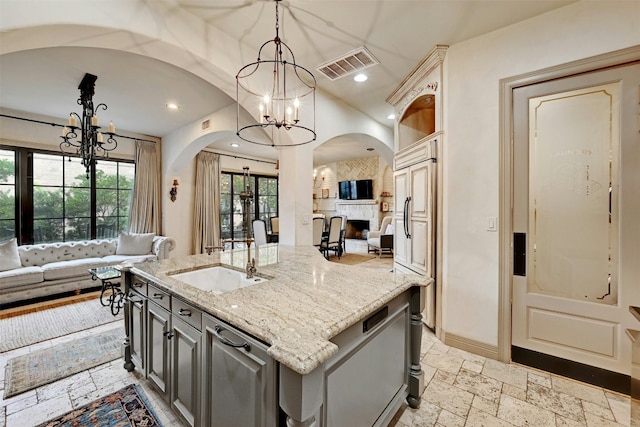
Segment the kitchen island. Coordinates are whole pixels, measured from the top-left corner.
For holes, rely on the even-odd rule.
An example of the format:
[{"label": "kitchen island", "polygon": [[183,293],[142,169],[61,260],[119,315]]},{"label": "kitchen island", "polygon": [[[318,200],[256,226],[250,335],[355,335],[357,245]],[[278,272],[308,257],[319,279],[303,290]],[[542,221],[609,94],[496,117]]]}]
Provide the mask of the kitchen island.
[{"label": "kitchen island", "polygon": [[177,413],[192,425],[241,425],[272,426],[285,423],[289,426],[386,425],[406,397],[411,406],[417,407],[424,387],[420,362],[422,288],[431,283],[431,279],[415,275],[386,272],[328,262],[314,247],[292,247],[269,244],[251,250],[257,269],[256,276],[268,280],[223,293],[212,292],[177,279],[176,275],[218,266],[244,271],[249,257],[245,249],[137,264],[123,268],[126,295],[125,318],[127,334],[123,350],[126,370],[137,369],[149,379]]}]

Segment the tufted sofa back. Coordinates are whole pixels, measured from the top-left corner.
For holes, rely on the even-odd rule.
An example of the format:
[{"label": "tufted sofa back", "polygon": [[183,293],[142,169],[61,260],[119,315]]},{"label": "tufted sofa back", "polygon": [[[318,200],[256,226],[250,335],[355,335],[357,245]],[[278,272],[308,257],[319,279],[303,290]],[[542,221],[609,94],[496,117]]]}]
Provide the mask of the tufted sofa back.
[{"label": "tufted sofa back", "polygon": [[100,240],[55,243],[28,245],[19,246],[18,249],[23,267],[34,266],[41,266],[48,263],[62,261],[87,258],[99,258],[110,255],[116,254],[117,239]]}]

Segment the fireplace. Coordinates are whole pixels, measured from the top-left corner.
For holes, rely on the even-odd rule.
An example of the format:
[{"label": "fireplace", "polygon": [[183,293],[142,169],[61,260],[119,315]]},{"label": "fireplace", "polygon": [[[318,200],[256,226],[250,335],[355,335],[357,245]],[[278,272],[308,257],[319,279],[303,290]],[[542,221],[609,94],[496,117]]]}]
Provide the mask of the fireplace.
[{"label": "fireplace", "polygon": [[378,230],[379,226],[379,214],[378,205],[375,200],[340,200],[336,202],[336,210],[338,215],[346,216],[347,220],[347,224],[345,232],[345,238],[358,239],[367,239],[367,233],[363,233],[364,229],[369,231]]},{"label": "fireplace", "polygon": [[366,239],[367,237],[369,226],[369,220],[349,220],[348,218],[346,228],[345,238],[354,239]]}]

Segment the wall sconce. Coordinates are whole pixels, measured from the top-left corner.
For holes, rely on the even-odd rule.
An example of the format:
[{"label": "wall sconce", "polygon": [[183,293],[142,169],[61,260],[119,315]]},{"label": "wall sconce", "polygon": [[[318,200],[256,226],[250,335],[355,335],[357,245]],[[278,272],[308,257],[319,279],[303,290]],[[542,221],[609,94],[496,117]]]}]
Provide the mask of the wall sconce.
[{"label": "wall sconce", "polygon": [[175,202],[177,195],[177,186],[179,185],[178,180],[179,179],[174,179],[173,182],[173,186],[170,191],[170,197],[172,202]]}]

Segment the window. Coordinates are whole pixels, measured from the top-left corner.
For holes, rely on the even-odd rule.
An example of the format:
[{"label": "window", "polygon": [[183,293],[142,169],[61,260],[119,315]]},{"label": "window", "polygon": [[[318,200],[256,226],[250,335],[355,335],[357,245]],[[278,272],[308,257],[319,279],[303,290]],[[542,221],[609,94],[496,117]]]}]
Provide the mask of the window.
[{"label": "window", "polygon": [[[240,239],[247,236],[247,231],[244,226],[241,193],[246,193],[243,173],[222,172],[221,177],[221,206],[220,210],[221,226],[221,235],[223,239]],[[248,184],[253,191],[248,219],[249,222],[256,218],[263,219],[269,228],[269,217],[278,216],[278,178],[270,176],[252,175]]]},{"label": "window", "polygon": [[93,238],[111,238],[117,236],[118,231],[127,229],[129,208],[136,166],[132,162],[101,159],[96,164],[95,181],[86,178],[86,172],[79,159],[53,153],[17,148],[13,150],[0,150],[0,227],[4,238],[18,235],[20,244],[83,240]]},{"label": "window", "polygon": [[8,150],[0,150],[0,240],[6,240],[16,235],[16,183],[15,160],[15,152]]}]

